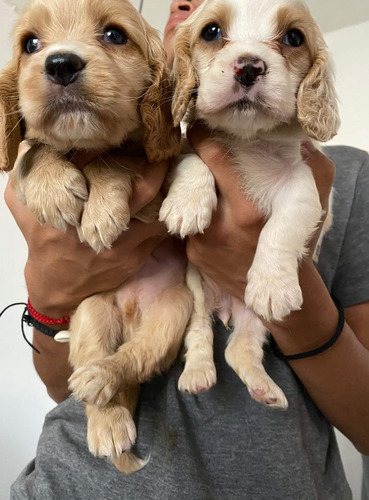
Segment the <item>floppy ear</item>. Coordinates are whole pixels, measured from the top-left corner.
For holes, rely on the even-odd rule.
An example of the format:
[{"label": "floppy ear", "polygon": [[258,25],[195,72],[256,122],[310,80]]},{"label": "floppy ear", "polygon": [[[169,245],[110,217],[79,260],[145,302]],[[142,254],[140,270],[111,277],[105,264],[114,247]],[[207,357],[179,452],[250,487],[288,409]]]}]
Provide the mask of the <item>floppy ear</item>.
[{"label": "floppy ear", "polygon": [[150,162],[158,161],[178,155],[180,151],[180,145],[181,135],[179,126],[174,126],[170,108],[172,93],[172,88],[169,76],[169,71],[166,66],[166,54],[161,41],[156,31],[145,22],[146,28],[146,37],[149,41],[148,54],[149,63],[152,73],[152,82],[141,102],[140,107],[141,116],[144,127],[144,146],[147,157]]},{"label": "floppy ear", "polygon": [[305,133],[311,138],[321,142],[326,142],[336,135],[340,124],[338,109],[337,98],[333,81],[333,73],[327,51],[322,45],[318,52],[314,63],[309,72],[299,87],[297,98],[297,117]]},{"label": "floppy ear", "polygon": [[172,105],[172,112],[174,124],[178,125],[183,118],[185,114],[197,84],[197,79],[195,69],[192,63],[190,43],[191,35],[189,26],[183,26],[179,28],[175,38],[175,55],[173,71],[175,87]]},{"label": "floppy ear", "polygon": [[11,61],[3,70],[0,75],[0,170],[11,170],[17,157],[19,144],[21,141],[20,117],[18,113],[19,108],[18,104],[18,93],[17,82],[18,78],[16,65]]}]

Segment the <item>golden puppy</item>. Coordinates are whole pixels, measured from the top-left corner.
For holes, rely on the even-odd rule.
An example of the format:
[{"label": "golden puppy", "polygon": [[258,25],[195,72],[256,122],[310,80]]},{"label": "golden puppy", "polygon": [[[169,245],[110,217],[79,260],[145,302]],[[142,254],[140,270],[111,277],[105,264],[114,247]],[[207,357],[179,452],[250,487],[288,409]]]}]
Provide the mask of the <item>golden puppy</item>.
[{"label": "golden puppy", "polygon": [[[189,266],[188,281],[195,298],[194,314],[186,336],[186,366],[179,382],[180,389],[195,393],[210,388],[216,381],[212,352],[211,314],[216,313],[227,323],[232,316],[233,329],[226,351],[226,359],[247,386],[253,399],[270,406],[287,408],[287,401],[282,391],[267,374],[263,366],[263,347],[267,332],[259,317],[269,320],[281,320],[291,312],[301,307],[302,297],[298,276],[299,261],[303,258],[309,242],[321,219],[322,211],[312,172],[301,156],[301,142],[307,138],[326,142],[336,134],[339,120],[331,66],[322,34],[304,3],[299,0],[206,0],[178,29],[175,41],[174,77],[176,84],[172,108],[175,122],[180,123],[189,105],[191,117],[203,120],[213,132],[213,137],[232,153],[234,168],[238,175],[241,189],[268,220],[261,232],[253,263],[248,273],[244,304],[221,290],[205,276],[201,276],[193,266]],[[196,154],[188,154],[179,159],[173,173],[173,182],[160,210],[160,220],[164,221],[171,233],[184,236],[203,232],[210,223],[217,201],[214,178],[207,167]]]},{"label": "golden puppy", "polygon": [[[17,162],[14,177],[21,200],[28,205],[39,221],[64,230],[67,223],[77,226],[81,239],[98,251],[109,247],[123,229],[128,227],[130,217],[128,204],[133,181],[145,161],[158,161],[177,154],[179,147],[179,131],[172,123],[169,104],[170,90],[164,50],[157,34],[142,18],[127,0],[34,0],[29,3],[16,25],[14,33],[14,58],[0,76],[0,167],[8,170],[12,168],[23,131],[31,149]],[[185,265],[171,254],[173,242],[164,243],[165,266],[151,258],[140,272],[116,290],[88,298],[80,305],[70,321],[70,362],[76,370],[69,383],[75,397],[84,401],[88,420],[88,445],[94,455],[110,457],[120,470],[128,472],[143,466],[143,462],[130,453],[121,453],[130,449],[135,440],[136,432],[132,417],[136,404],[139,384],[168,367],[176,356],[192,309],[192,297],[184,284]],[[80,172],[69,160],[81,149],[96,152],[97,159]],[[155,220],[158,208],[156,203],[137,218],[144,220]]]}]

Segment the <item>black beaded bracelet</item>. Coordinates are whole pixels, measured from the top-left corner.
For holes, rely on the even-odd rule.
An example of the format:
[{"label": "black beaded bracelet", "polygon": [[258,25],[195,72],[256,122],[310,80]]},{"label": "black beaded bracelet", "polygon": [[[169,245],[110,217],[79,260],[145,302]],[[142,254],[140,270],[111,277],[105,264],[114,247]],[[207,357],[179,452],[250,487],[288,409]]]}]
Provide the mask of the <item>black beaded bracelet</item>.
[{"label": "black beaded bracelet", "polygon": [[40,352],[28,339],[25,332],[24,328],[24,324],[31,326],[35,328],[42,333],[54,339],[59,342],[65,342],[69,341],[69,336],[67,332],[53,329],[47,326],[39,321],[30,314],[29,308],[27,303],[21,302],[16,302],[18,303],[13,303],[5,307],[0,313],[0,318],[9,309],[14,306],[24,306],[24,309],[21,318],[20,328],[24,339],[31,348],[36,352],[40,354]]},{"label": "black beaded bracelet", "polygon": [[289,355],[284,355],[280,350],[276,344],[273,347],[274,352],[281,358],[286,361],[290,361],[312,357],[317,355],[329,349],[332,345],[336,343],[342,333],[345,322],[345,318],[344,309],[340,301],[336,297],[332,295],[332,298],[338,310],[339,314],[338,324],[335,332],[333,336],[325,343],[321,346],[315,349],[300,353]]},{"label": "black beaded bracelet", "polygon": [[54,338],[55,336],[58,332],[58,330],[54,330],[45,325],[37,320],[29,314],[28,308],[26,308],[24,312],[21,320],[29,326],[32,326],[45,335]]}]

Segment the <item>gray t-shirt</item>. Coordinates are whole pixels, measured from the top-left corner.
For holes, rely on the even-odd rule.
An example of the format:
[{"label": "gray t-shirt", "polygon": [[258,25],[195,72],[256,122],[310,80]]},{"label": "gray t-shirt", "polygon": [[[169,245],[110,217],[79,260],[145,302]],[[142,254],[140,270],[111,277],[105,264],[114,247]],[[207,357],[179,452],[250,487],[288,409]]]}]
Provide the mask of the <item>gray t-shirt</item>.
[{"label": "gray t-shirt", "polygon": [[[285,393],[290,407],[284,412],[264,407],[251,399],[244,385],[223,359],[228,334],[218,322],[215,326],[214,347],[218,378],[217,385],[207,393],[195,396],[179,393],[177,383],[182,367],[180,358],[167,374],[143,385],[136,417],[138,429],[137,452],[142,456],[151,453],[151,460],[142,470],[129,476],[124,476],[105,460],[94,458],[86,448],[86,422],[82,405],[69,399],[48,413],[38,447],[36,459],[29,464],[12,487],[12,499],[70,500],[233,500],[344,500],[352,498],[344,473],[333,429],[315,405],[287,363],[276,357],[272,351],[266,349],[265,364],[267,371]],[[330,147],[325,151],[337,165],[335,186],[334,225],[323,241],[318,268],[328,288],[347,306],[369,300],[369,165],[367,153],[347,147]]]}]

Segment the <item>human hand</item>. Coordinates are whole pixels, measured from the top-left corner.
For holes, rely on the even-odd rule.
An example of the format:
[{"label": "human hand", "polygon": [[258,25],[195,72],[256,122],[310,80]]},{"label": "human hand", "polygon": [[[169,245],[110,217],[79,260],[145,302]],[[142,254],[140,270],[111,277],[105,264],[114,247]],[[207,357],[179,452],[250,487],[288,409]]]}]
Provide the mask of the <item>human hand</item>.
[{"label": "human hand", "polygon": [[[75,227],[69,226],[65,233],[46,225],[41,226],[26,207],[18,201],[10,179],[5,190],[5,200],[27,242],[28,248],[28,258],[25,269],[25,278],[30,300],[34,308],[41,313],[56,318],[71,314],[84,298],[95,293],[111,290],[118,286],[140,269],[159,242],[167,236],[165,227],[161,223],[145,224],[136,220],[131,221],[130,228],[117,239],[112,248],[97,255],[92,249],[80,243]],[[168,168],[167,161],[148,166],[134,188],[130,203],[132,217],[154,198],[160,189]]]},{"label": "human hand", "polygon": [[[260,233],[266,221],[254,206],[251,201],[247,199],[238,187],[238,175],[232,170],[231,155],[212,140],[209,133],[203,125],[197,123],[189,130],[188,138],[197,153],[208,166],[214,176],[218,192],[218,210],[213,214],[212,223],[204,233],[188,238],[187,247],[187,254],[190,261],[211,278],[223,289],[243,301],[246,284],[246,277],[253,261]],[[329,198],[334,176],[334,165],[325,155],[314,149],[311,143],[305,144],[302,152],[304,159],[312,169],[320,197],[322,208],[326,212],[328,208]],[[314,249],[319,237],[321,226],[316,232],[310,243],[309,261],[313,255]]]}]

